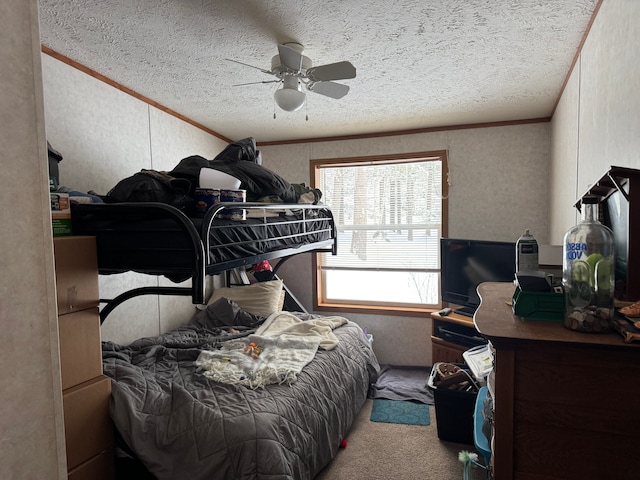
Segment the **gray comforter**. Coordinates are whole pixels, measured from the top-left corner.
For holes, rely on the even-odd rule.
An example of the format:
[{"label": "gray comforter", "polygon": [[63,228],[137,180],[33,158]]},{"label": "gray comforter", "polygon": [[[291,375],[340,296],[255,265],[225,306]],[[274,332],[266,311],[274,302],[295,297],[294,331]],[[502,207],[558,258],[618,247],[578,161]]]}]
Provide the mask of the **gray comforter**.
[{"label": "gray comforter", "polygon": [[334,330],[339,342],[333,350],[320,350],[292,384],[272,384],[258,389],[213,382],[197,370],[194,363],[202,349],[217,349],[223,341],[252,333],[251,327],[238,326],[236,320],[229,321],[235,328],[223,327],[219,318],[208,317],[203,313],[190,325],[157,337],[141,339],[126,347],[108,342],[103,343],[104,373],[112,378],[111,414],[116,428],[130,449],[158,479],[241,479],[298,480],[311,479],[334,458],[356,415],[365,402],[370,384],[375,382],[379,369],[378,363],[360,327],[351,322]]}]

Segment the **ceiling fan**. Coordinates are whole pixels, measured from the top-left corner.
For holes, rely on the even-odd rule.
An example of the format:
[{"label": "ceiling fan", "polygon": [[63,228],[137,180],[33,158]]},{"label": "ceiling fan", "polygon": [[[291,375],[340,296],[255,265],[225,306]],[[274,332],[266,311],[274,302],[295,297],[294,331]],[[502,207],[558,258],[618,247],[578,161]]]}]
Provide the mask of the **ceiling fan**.
[{"label": "ceiling fan", "polygon": [[304,86],[307,91],[314,92],[331,98],[338,99],[346,95],[349,90],[349,86],[332,81],[337,80],[355,78],[357,69],[349,62],[345,61],[313,67],[311,59],[303,54],[304,49],[303,45],[293,42],[278,45],[278,54],[272,58],[271,70],[267,70],[235,60],[230,59],[226,60],[257,69],[267,74],[278,77],[274,80],[237,84],[233,86],[247,85],[263,83],[282,83],[282,88],[277,90],[274,95],[275,102],[281,109],[291,112],[298,110],[305,104],[306,96],[302,88]]}]

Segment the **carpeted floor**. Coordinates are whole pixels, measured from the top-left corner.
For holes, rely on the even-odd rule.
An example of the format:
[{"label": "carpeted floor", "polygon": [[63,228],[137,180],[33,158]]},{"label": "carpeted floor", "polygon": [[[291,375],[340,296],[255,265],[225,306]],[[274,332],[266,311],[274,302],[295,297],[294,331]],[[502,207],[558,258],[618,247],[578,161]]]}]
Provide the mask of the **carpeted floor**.
[{"label": "carpeted floor", "polygon": [[[427,426],[408,425],[372,422],[370,417],[374,400],[368,399],[357,417],[346,439],[347,447],[340,450],[334,461],[322,471],[316,480],[461,480],[463,476],[463,465],[458,459],[458,454],[461,450],[476,452],[474,446],[441,441],[437,437],[436,417],[435,406],[430,406],[431,425]],[[479,468],[473,468],[473,480],[487,480],[486,472]]]},{"label": "carpeted floor", "polygon": [[[427,367],[403,367],[382,365],[379,379],[371,388],[369,397],[346,438],[347,445],[316,479],[321,480],[459,480],[463,478],[463,464],[457,459],[460,451],[478,453],[473,445],[443,441],[438,438],[437,417],[433,394],[427,383],[431,369]],[[411,404],[419,405],[418,409],[426,409],[429,415],[427,425],[413,425],[409,422],[393,423],[377,421],[376,402],[395,402],[406,405]],[[484,480],[488,478],[485,469],[473,468],[473,480]],[[479,455],[481,463],[483,458]]]}]

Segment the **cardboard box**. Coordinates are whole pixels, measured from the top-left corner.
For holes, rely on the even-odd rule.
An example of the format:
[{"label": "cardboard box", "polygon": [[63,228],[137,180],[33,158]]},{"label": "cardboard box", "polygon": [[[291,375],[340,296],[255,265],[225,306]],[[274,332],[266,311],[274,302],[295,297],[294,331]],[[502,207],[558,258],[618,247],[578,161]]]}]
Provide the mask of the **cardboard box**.
[{"label": "cardboard box", "polygon": [[101,453],[70,471],[68,475],[68,480],[111,480],[115,479],[115,458],[113,449],[110,449]]},{"label": "cardboard box", "polygon": [[99,302],[99,294],[95,237],[83,236],[54,238],[54,250],[56,274],[56,281],[58,312],[59,315],[98,306]]},{"label": "cardboard box", "polygon": [[59,316],[58,321],[62,386],[63,391],[67,389],[102,375],[102,366],[99,312],[97,306],[89,309]]},{"label": "cardboard box", "polygon": [[57,193],[51,192],[50,195],[52,220],[53,236],[56,237],[72,235],[71,210],[70,206],[69,193]]},{"label": "cardboard box", "polygon": [[67,467],[70,471],[104,451],[112,447],[113,443],[113,426],[108,412],[111,390],[111,379],[102,375],[89,381],[63,391],[63,402],[67,463]]}]

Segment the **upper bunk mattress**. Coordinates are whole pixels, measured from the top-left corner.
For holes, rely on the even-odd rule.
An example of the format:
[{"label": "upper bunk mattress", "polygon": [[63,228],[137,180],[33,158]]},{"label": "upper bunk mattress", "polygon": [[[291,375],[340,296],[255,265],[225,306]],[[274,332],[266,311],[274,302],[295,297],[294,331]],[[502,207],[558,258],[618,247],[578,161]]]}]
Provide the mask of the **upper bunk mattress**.
[{"label": "upper bunk mattress", "polygon": [[[234,209],[235,212],[246,210],[247,219],[239,220],[219,219],[214,210],[201,223],[200,230],[209,257],[207,263],[212,268],[218,270],[228,263],[239,259],[287,249],[295,249],[332,240],[334,235],[331,211],[327,208],[274,208],[271,204],[269,208],[256,208],[252,210]],[[225,211],[222,206],[221,211],[223,217],[230,216]]]},{"label": "upper bunk mattress", "polygon": [[[131,203],[72,205],[72,227],[74,235],[96,236],[98,251],[98,266],[101,274],[122,273],[128,271],[166,276],[177,282],[190,278],[194,271],[206,266],[206,274],[213,274],[266,259],[277,258],[315,249],[329,251],[335,248],[335,228],[331,211],[328,207],[312,205],[243,204],[240,210],[237,204],[219,204],[211,208],[204,218],[189,218],[176,208],[160,203],[131,202]],[[242,220],[236,219],[239,210],[248,218]]]}]

